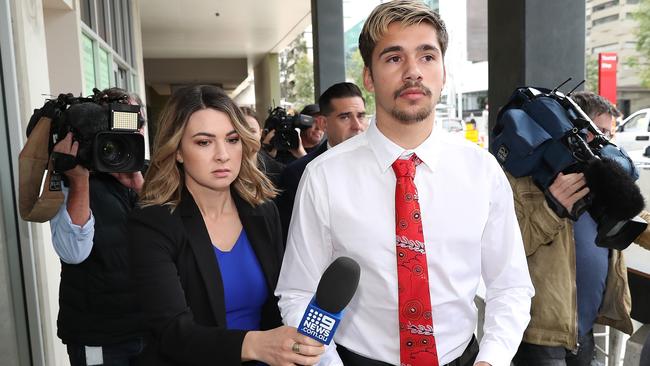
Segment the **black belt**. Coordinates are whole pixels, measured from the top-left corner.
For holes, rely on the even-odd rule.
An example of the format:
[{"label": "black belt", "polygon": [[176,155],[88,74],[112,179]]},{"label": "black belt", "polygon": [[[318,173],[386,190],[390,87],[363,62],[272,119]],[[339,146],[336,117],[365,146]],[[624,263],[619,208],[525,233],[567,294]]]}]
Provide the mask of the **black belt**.
[{"label": "black belt", "polygon": [[[345,366],[391,366],[391,364],[384,362],[371,359],[357,354],[340,345],[337,344],[337,350],[340,357]],[[479,352],[479,345],[474,335],[461,356],[444,366],[472,366]]]}]

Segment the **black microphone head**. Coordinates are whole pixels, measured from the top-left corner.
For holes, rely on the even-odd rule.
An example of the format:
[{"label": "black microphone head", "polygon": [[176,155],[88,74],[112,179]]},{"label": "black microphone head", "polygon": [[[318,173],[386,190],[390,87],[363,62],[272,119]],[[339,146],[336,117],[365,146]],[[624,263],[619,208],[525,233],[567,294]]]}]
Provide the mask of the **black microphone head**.
[{"label": "black microphone head", "polygon": [[360,275],[360,266],[354,259],[347,257],[339,257],[330,264],[323,274],[319,282],[315,296],[315,301],[319,308],[331,313],[337,313],[343,310],[351,300],[355,293],[358,286]]},{"label": "black microphone head", "polygon": [[[616,220],[627,220],[632,218],[641,212],[645,205],[644,199],[639,187],[635,182],[632,176],[616,161],[608,158],[596,159],[590,162],[584,172],[587,185],[593,198],[592,207],[594,212],[606,213],[607,215]],[[598,221],[595,216],[594,220]]]}]

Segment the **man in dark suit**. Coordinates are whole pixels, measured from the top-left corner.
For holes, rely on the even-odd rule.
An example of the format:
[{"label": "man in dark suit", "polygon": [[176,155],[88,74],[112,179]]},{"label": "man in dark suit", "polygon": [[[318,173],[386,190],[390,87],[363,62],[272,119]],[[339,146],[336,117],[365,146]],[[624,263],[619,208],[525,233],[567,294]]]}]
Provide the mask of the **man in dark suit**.
[{"label": "man in dark suit", "polygon": [[319,147],[301,158],[287,165],[280,175],[279,186],[282,192],[276,200],[279,211],[283,229],[283,240],[286,241],[295,196],[299,182],[307,164],[330,148],[366,130],[368,126],[368,121],[366,117],[365,102],[360,89],[354,83],[342,82],[331,86],[321,95],[318,102],[320,110],[320,114],[315,121],[326,134],[327,138],[321,143]]}]

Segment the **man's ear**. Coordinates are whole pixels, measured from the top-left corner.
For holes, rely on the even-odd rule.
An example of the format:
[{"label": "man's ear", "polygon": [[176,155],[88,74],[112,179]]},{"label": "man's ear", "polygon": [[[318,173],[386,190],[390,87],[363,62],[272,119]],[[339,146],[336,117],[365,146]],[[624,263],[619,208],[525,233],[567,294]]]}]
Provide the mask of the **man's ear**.
[{"label": "man's ear", "polygon": [[369,67],[365,66],[364,65],[363,74],[363,78],[364,86],[368,91],[373,92],[374,92],[374,82],[372,77],[372,73]]}]

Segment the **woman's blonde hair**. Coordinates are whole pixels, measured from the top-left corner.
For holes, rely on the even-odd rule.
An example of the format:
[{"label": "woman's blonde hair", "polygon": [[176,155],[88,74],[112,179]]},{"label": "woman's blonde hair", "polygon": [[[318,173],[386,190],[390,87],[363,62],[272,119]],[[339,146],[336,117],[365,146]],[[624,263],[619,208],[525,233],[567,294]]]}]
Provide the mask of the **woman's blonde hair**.
[{"label": "woman's blonde hair", "polygon": [[440,44],[442,56],[444,57],[448,43],[448,34],[444,23],[437,13],[425,4],[418,0],[394,0],[379,5],[373,10],[364,24],[359,37],[359,49],[365,66],[371,69],[372,61],[372,53],[377,43],[383,36],[391,23],[398,22],[404,27],[415,25],[425,22],[433,26],[436,31],[438,40]]},{"label": "woman's blonde hair", "polygon": [[242,144],[242,159],[240,172],[232,185],[240,197],[252,205],[257,205],[275,196],[277,192],[270,180],[257,168],[255,151],[259,150],[260,145],[248,127],[243,114],[234,102],[219,87],[208,85],[197,85],[182,88],[173,93],[162,112],[159,120],[158,131],[155,138],[153,154],[140,197],[141,206],[158,205],[169,205],[175,208],[180,201],[182,192],[184,188],[184,171],[181,164],[176,161],[176,154],[189,119],[191,115],[197,111],[210,108],[225,113],[230,119],[235,130],[239,134]]}]

